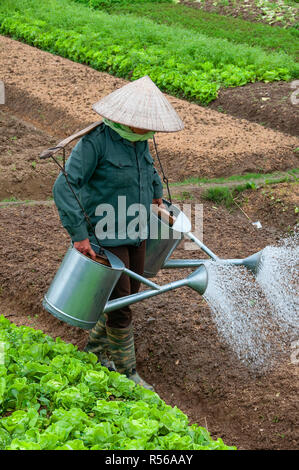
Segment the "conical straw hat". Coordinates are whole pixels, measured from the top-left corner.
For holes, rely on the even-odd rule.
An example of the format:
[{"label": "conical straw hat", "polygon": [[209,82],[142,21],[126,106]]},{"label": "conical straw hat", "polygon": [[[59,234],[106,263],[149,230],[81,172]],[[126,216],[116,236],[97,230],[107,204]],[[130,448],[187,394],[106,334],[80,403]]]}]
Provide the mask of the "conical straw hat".
[{"label": "conical straw hat", "polygon": [[147,75],[139,79],[124,86],[108,95],[93,105],[93,109],[103,117],[118,123],[133,127],[154,131],[165,132],[175,132],[183,129],[184,125],[174,109],[159,89]]}]

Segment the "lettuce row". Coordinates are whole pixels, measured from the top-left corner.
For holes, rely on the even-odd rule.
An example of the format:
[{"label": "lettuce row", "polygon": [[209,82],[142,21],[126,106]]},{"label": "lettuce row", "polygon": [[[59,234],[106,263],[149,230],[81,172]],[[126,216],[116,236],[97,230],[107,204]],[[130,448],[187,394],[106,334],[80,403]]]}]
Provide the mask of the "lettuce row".
[{"label": "lettuce row", "polygon": [[4,316],[0,316],[0,344],[4,345],[3,364],[0,363],[0,450],[43,449],[47,450],[62,449],[89,449],[93,450],[108,449],[150,449],[178,450],[223,449],[236,449],[225,445],[221,439],[213,440],[206,429],[195,424],[189,426],[187,416],[176,407],[170,407],[155,393],[136,385],[124,376],[114,372],[110,372],[99,364],[95,355],[79,351],[76,346],[63,342],[59,337],[55,340],[38,330],[23,326],[19,327],[9,322]]},{"label": "lettuce row", "polygon": [[244,63],[234,64],[228,63],[215,65],[209,61],[201,62],[196,59],[196,51],[194,51],[194,58],[189,60],[171,54],[166,47],[160,47],[155,44],[149,44],[146,48],[134,38],[128,41],[113,43],[113,39],[109,37],[104,38],[99,34],[88,31],[88,27],[82,27],[80,32],[72,30],[63,30],[49,25],[46,21],[33,19],[22,15],[16,12],[9,17],[0,18],[0,33],[5,34],[34,46],[50,52],[90,66],[100,71],[105,71],[120,77],[129,78],[133,80],[148,74],[161,89],[173,94],[195,100],[203,104],[207,104],[216,98],[220,86],[229,87],[241,86],[251,82],[260,81],[289,80],[298,73],[285,67],[276,66],[272,71],[266,66]]}]

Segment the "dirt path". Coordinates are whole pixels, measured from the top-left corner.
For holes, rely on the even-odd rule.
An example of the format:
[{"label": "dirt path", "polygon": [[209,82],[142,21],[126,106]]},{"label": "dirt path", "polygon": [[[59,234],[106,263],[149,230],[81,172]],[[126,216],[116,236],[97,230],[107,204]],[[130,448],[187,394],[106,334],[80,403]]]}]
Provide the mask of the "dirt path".
[{"label": "dirt path", "polygon": [[198,190],[201,192],[208,188],[213,187],[222,187],[224,186],[232,188],[239,185],[245,184],[250,181],[256,184],[257,186],[266,184],[266,180],[271,180],[271,184],[277,182],[281,181],[282,179],[287,178],[291,181],[298,181],[298,175],[293,175],[287,172],[278,172],[273,174],[267,178],[262,176],[259,178],[255,178],[251,180],[246,179],[234,180],[229,180],[221,182],[205,182],[180,184],[176,185],[175,184],[170,186],[171,192],[178,193],[184,191],[190,191],[192,194],[195,190],[198,195]]},{"label": "dirt path", "polygon": [[[185,130],[179,133],[158,135],[158,147],[168,174],[171,181],[181,180],[193,176],[215,177],[248,172],[268,172],[296,167],[298,162],[298,155],[294,151],[299,145],[299,139],[279,132],[275,132],[260,125],[226,115],[170,96],[169,99],[185,122]],[[12,112],[57,137],[64,136],[89,123],[99,118],[91,109],[91,105],[102,97],[125,83],[124,81],[96,71],[90,68],[50,54],[2,36],[0,40],[0,61],[1,79],[5,82],[7,93],[7,106]]]}]

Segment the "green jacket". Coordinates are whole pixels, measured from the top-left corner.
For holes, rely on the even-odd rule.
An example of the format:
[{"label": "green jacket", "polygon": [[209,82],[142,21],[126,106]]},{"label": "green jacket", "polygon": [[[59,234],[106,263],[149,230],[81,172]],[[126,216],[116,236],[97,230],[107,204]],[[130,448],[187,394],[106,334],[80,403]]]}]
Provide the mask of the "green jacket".
[{"label": "green jacket", "polygon": [[[115,237],[111,239],[100,239],[101,245],[105,246],[132,245],[139,245],[143,239],[147,238],[142,231],[138,231],[139,225],[136,221],[138,214],[132,208],[129,216],[126,210],[132,204],[142,204],[146,210],[146,221],[148,225],[152,198],[162,198],[163,190],[161,180],[154,167],[153,159],[150,153],[147,141],[138,141],[135,146],[103,123],[81,139],[74,148],[66,164],[66,169],[71,185],[78,196],[90,219],[98,237],[99,226],[105,233],[107,214],[99,204],[111,204],[115,213]],[[70,235],[73,242],[88,238],[95,243],[94,237],[75,198],[66,182],[64,175],[60,173],[54,185],[53,190],[54,199],[63,225]],[[126,230],[130,222],[136,229],[136,235],[135,239],[127,235]],[[126,209],[121,205],[126,201]],[[109,223],[109,229],[114,226]]]}]

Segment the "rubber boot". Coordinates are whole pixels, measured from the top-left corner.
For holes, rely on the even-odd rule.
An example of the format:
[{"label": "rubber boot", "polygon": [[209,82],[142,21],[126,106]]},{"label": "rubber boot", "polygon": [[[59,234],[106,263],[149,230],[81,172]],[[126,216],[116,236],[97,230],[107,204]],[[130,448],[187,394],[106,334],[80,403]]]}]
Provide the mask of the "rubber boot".
[{"label": "rubber boot", "polygon": [[98,362],[103,366],[107,368],[111,371],[116,371],[116,367],[113,361],[109,359],[107,353],[109,349],[109,342],[107,337],[106,328],[106,318],[102,314],[94,327],[90,332],[88,342],[83,350],[86,352],[91,352],[95,354],[98,358]]},{"label": "rubber boot", "polygon": [[131,324],[128,328],[116,328],[106,327],[107,335],[109,342],[110,353],[116,367],[117,372],[124,374],[131,380],[147,389],[154,391],[154,388],[142,379],[136,371],[136,363],[133,328]]}]

